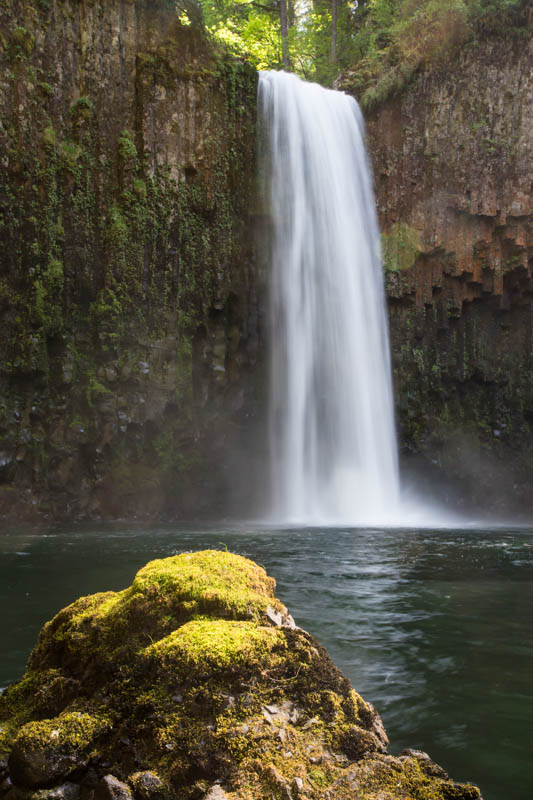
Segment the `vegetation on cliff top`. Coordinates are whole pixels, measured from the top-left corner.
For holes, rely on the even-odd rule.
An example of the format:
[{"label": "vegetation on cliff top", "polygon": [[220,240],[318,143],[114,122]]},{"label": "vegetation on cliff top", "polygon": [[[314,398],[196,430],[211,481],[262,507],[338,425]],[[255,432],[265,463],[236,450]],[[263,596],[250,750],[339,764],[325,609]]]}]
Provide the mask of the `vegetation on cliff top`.
[{"label": "vegetation on cliff top", "polygon": [[38,800],[40,786],[63,798],[68,787],[84,787],[84,798],[109,796],[109,786],[119,787],[122,800],[144,800],[209,797],[213,800],[305,797],[316,800],[328,789],[337,798],[436,800],[476,800],[480,794],[475,787],[453,783],[425,754],[408,751],[396,758],[385,754],[387,739],[377,712],[351,688],[319,643],[297,627],[274,594],[274,581],[255,563],[227,552],[205,551],[151,562],[139,571],[130,588],[79,599],[43,627],[26,675],[0,697],[0,771],[14,783],[5,800],[14,800],[23,795]]},{"label": "vegetation on cliff top", "polygon": [[244,56],[260,69],[290,68],[304,77],[328,84],[333,82],[342,71],[349,70],[354,87],[363,94],[363,105],[370,106],[404,84],[421,64],[437,60],[450,53],[455,47],[489,32],[509,33],[513,28],[525,26],[529,17],[527,0],[363,0],[314,0],[310,3],[298,3],[293,0],[264,0],[260,3],[249,0],[243,3],[232,0],[200,0],[206,27],[215,38],[225,43],[232,51]]},{"label": "vegetation on cliff top", "polygon": [[368,12],[353,40],[353,48],[347,68],[338,85],[356,92],[365,108],[370,108],[383,100],[390,94],[403,88],[420,66],[446,60],[461,46],[487,35],[527,34],[527,24],[530,14],[528,0],[450,0],[444,3],[439,0],[370,0],[367,4]]}]

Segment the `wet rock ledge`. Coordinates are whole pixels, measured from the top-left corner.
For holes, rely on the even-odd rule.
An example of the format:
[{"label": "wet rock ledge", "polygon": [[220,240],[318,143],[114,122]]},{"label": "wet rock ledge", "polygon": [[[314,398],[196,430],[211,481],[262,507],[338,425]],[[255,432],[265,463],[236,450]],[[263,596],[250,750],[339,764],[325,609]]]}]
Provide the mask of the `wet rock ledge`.
[{"label": "wet rock ledge", "polygon": [[5,800],[246,800],[254,798],[289,800],[324,798],[372,800],[474,800],[481,797],[477,787],[455,783],[423,753],[408,750],[396,758],[386,753],[387,737],[377,711],[357,694],[316,639],[297,627],[285,607],[274,595],[275,581],[250,560],[226,552],[203,551],[150,562],[138,572],[131,587],[121,592],[105,592],[78,599],[44,626],[29,661],[27,674],[0,696],[0,796]]}]

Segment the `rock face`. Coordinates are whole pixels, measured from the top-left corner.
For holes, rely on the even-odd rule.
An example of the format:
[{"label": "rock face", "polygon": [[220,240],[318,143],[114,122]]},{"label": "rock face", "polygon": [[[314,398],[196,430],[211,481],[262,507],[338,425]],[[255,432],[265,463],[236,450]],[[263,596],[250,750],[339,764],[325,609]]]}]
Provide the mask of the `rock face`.
[{"label": "rock face", "polygon": [[401,440],[404,452],[420,453],[459,480],[464,494],[484,508],[533,510],[530,476],[533,459],[531,424],[533,418],[532,277],[533,241],[532,181],[533,177],[533,46],[526,18],[524,28],[468,46],[450,62],[422,70],[400,97],[390,98],[368,119],[368,135],[373,159],[387,279],[394,372]]},{"label": "rock face", "polygon": [[240,431],[253,389],[248,377],[257,357],[258,317],[255,283],[251,280],[249,218],[254,180],[256,77],[255,70],[214,50],[197,23],[177,16],[175,4],[161,0],[54,0],[32,3],[7,0],[0,7],[0,345],[0,513],[103,516],[199,513],[207,499],[217,511],[234,466],[226,453],[238,452]]},{"label": "rock face", "polygon": [[386,754],[387,737],[377,712],[356,693],[315,639],[295,625],[285,607],[274,597],[274,580],[251,561],[226,552],[204,551],[151,562],[138,572],[131,587],[119,593],[107,592],[79,599],[46,624],[32,653],[26,675],[0,695],[0,770],[4,766],[0,795],[7,800],[38,800],[82,797],[86,800],[135,800],[205,798],[211,800],[266,798],[339,798],[369,800],[474,800],[481,797],[476,787],[454,783],[423,752],[407,751],[396,758]]},{"label": "rock face", "polygon": [[[265,439],[255,422],[267,393],[262,390],[264,281],[254,247],[256,73],[252,69],[213,50],[197,22],[177,17],[174,4],[163,0],[40,0],[34,3],[6,0],[0,7],[0,339],[0,517],[180,517],[248,511],[256,461],[260,470]],[[531,316],[533,59],[526,6],[524,28],[468,46],[454,61],[419,72],[401,96],[387,100],[368,120],[387,273],[394,374],[402,450],[434,464],[438,481],[445,472],[473,504],[492,510],[533,511],[530,471],[533,466],[533,329]]]}]

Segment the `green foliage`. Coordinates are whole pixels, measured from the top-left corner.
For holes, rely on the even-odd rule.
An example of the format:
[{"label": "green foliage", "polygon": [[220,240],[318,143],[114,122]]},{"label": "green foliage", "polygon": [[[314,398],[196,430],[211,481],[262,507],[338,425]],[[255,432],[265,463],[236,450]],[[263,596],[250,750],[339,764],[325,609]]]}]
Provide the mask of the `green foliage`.
[{"label": "green foliage", "polygon": [[363,107],[370,108],[383,101],[388,95],[402,90],[420,66],[448,59],[464,43],[482,35],[512,32],[513,26],[525,25],[527,21],[525,0],[450,0],[444,3],[439,0],[370,0],[360,5],[355,15],[356,24],[346,57],[353,65],[342,78],[341,85],[360,93]]},{"label": "green foliage", "polygon": [[123,130],[119,139],[119,153],[121,158],[125,163],[134,162],[137,158],[137,149],[132,137],[132,134],[127,130]]},{"label": "green foliage", "polygon": [[270,0],[266,0],[264,4],[257,5],[251,0],[241,3],[235,3],[225,0],[202,0],[203,16],[206,28],[215,40],[223,45],[231,52],[248,60],[258,69],[266,69],[279,67],[281,63],[281,43],[277,5]]},{"label": "green foliage", "polygon": [[[332,0],[315,0],[311,3],[297,4],[288,2],[289,14],[288,48],[292,70],[306,78],[330,85],[343,73],[349,71],[348,87],[364,92],[363,105],[371,107],[392,93],[402,89],[421,65],[448,57],[458,46],[478,35],[497,32],[506,33],[512,27],[526,24],[526,0],[426,0],[362,0],[358,3],[344,0],[337,0],[336,47],[332,53]],[[236,2],[232,0],[201,0],[204,22],[211,35],[235,54],[246,58],[259,69],[281,69],[281,39],[279,5],[272,0]]]}]

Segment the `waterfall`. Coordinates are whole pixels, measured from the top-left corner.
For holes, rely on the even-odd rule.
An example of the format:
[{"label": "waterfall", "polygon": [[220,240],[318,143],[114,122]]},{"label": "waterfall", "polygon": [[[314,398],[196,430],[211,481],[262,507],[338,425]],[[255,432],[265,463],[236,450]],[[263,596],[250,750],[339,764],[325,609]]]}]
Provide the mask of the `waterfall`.
[{"label": "waterfall", "polygon": [[274,521],[295,524],[386,524],[394,519],[399,501],[399,475],[395,433],[388,334],[378,228],[370,169],[364,145],[364,122],[356,102],[347,95],[306,82],[288,73],[262,72],[259,85],[261,153],[269,242],[271,341],[270,416],[271,516]]}]

